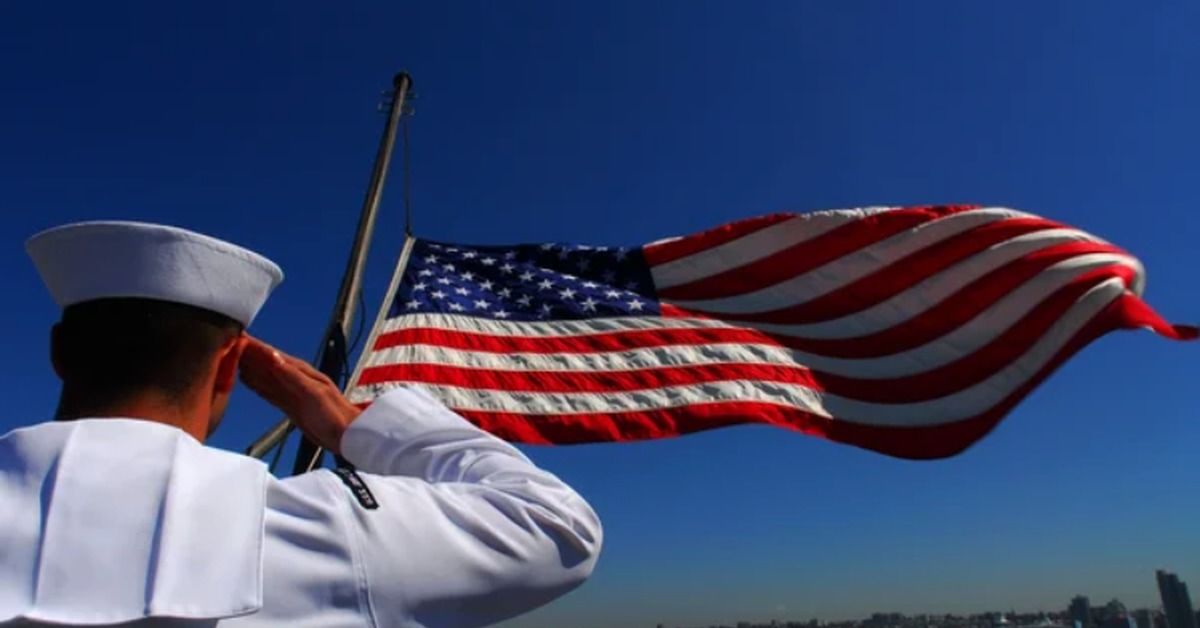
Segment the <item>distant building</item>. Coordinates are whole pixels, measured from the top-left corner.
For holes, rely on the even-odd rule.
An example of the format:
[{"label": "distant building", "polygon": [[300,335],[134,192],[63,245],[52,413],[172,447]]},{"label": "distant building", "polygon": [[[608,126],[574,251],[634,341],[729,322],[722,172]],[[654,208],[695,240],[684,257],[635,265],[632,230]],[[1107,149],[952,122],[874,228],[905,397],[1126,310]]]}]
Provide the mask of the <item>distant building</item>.
[{"label": "distant building", "polygon": [[1077,596],[1072,599],[1068,613],[1072,628],[1092,628],[1092,613],[1089,599],[1085,596]]},{"label": "distant building", "polygon": [[1198,628],[1196,612],[1193,606],[1186,584],[1180,580],[1176,574],[1162,570],[1157,570],[1156,575],[1168,628]]}]

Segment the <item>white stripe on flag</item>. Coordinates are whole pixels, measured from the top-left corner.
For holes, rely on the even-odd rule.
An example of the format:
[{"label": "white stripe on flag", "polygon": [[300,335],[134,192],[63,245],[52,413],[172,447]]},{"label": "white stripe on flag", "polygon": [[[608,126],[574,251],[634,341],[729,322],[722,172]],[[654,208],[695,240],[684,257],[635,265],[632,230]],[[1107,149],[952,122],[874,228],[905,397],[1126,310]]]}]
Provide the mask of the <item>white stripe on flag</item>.
[{"label": "white stripe on flag", "polygon": [[[1074,241],[1087,240],[1086,234],[1072,229],[1057,229],[1036,232],[1010,239],[927,278],[890,298],[863,310],[838,318],[815,323],[793,325],[759,324],[756,328],[787,336],[820,339],[854,338],[880,332],[920,315],[954,295],[968,285],[1000,267],[1039,250]],[[1058,279],[1047,282],[1035,276],[1025,283],[1036,282],[1045,289],[1023,294],[1020,298],[1040,300],[1062,284]],[[1131,256],[1111,256],[1103,259],[1119,261],[1133,267],[1136,261]],[[1046,272],[1054,273],[1061,269],[1057,264],[1047,268]]]},{"label": "white stripe on flag", "polygon": [[620,351],[585,353],[504,353],[463,350],[424,344],[409,344],[396,346],[371,354],[366,362],[367,368],[397,364],[425,364],[502,371],[548,371],[623,372],[652,368],[695,365],[744,364],[794,367],[800,365],[794,352],[777,346],[754,344],[728,343],[730,344],[675,345]]},{"label": "white stripe on flag", "polygon": [[632,331],[663,329],[720,328],[734,328],[728,322],[706,319],[655,317],[620,317],[549,321],[504,321],[480,318],[459,314],[441,314],[422,313],[402,315],[388,320],[382,325],[380,334],[384,334],[404,329],[423,328],[479,333],[500,336],[529,337],[568,337]]},{"label": "white stripe on flag", "polygon": [[[1072,257],[1050,266],[1012,291],[995,301],[971,320],[950,332],[934,339],[933,343],[950,345],[962,350],[956,353],[961,355],[974,350],[993,339],[1046,299],[1078,277],[1096,269],[1114,265],[1134,266],[1133,259],[1126,255],[1097,253]],[[878,322],[859,319],[853,315],[821,324],[799,325],[784,325],[765,323],[747,323],[745,326],[781,336],[832,340],[856,338],[897,326],[919,315],[938,302],[930,302],[918,312],[894,311],[883,313],[892,319]],[[905,299],[905,305],[923,304],[919,295]],[[920,360],[928,359],[922,356],[913,356]]]},{"label": "white stripe on flag", "polygon": [[730,269],[746,265],[783,251],[797,244],[811,240],[844,225],[857,221],[872,215],[895,209],[888,207],[870,207],[861,209],[839,210],[798,215],[726,243],[653,267],[653,274],[656,286],[660,289],[672,287],[703,279]]},{"label": "white stripe on flag", "polygon": [[1002,209],[980,209],[952,215],[928,222],[915,229],[904,231],[859,249],[803,274],[755,291],[722,298],[699,300],[671,300],[682,307],[715,313],[736,314],[767,312],[803,303],[833,292],[880,270],[891,266],[906,257],[946,239],[983,225],[1023,216],[1021,212]]}]

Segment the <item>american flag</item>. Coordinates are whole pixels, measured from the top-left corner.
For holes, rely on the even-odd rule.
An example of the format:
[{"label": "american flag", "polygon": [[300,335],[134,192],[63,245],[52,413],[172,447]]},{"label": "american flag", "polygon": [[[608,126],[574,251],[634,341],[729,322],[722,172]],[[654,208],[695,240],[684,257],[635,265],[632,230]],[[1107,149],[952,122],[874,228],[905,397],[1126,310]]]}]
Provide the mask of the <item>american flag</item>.
[{"label": "american flag", "polygon": [[975,205],[855,209],[766,216],[735,222],[698,234],[632,247],[543,244],[476,246],[415,239],[395,278],[347,392],[361,406],[395,386],[417,383],[479,426],[513,442],[554,444],[651,439],[746,423],[772,424],[906,459],[954,456],[984,436],[1049,374],[1092,340],[1119,328],[1148,328],[1172,339],[1196,338],[1196,328],[1168,325],[1140,299],[1145,277],[1140,262],[1122,249],[1077,229],[1016,210]]}]

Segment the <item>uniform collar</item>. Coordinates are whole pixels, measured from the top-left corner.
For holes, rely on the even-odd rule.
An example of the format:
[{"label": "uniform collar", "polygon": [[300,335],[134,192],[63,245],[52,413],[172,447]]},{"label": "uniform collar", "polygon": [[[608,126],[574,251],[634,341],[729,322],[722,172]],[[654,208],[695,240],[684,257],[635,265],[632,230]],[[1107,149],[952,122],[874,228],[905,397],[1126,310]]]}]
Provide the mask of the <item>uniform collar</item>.
[{"label": "uniform collar", "polygon": [[206,447],[178,428],[140,420],[104,418],[50,423],[19,429],[0,437],[0,501],[6,511],[0,517],[0,623],[16,618],[63,624],[112,624],[152,617],[219,619],[252,613],[262,607],[262,563],[265,493],[269,475],[263,463],[245,456]]}]

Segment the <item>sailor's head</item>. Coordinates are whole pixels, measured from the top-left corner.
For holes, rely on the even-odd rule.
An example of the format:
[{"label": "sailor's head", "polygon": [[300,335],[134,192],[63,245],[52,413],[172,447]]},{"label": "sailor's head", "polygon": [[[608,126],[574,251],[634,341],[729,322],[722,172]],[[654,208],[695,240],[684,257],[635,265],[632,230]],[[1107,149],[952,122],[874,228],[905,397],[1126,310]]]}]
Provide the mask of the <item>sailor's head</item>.
[{"label": "sailor's head", "polygon": [[144,418],[174,424],[203,441],[220,422],[237,379],[237,366],[246,343],[245,332],[283,276],[279,267],[263,256],[227,242],[179,228],[135,222],[102,221],[71,224],[41,232],[27,241],[27,250],[50,293],[64,312],[52,332],[50,356],[64,385],[57,418],[106,417]]}]

